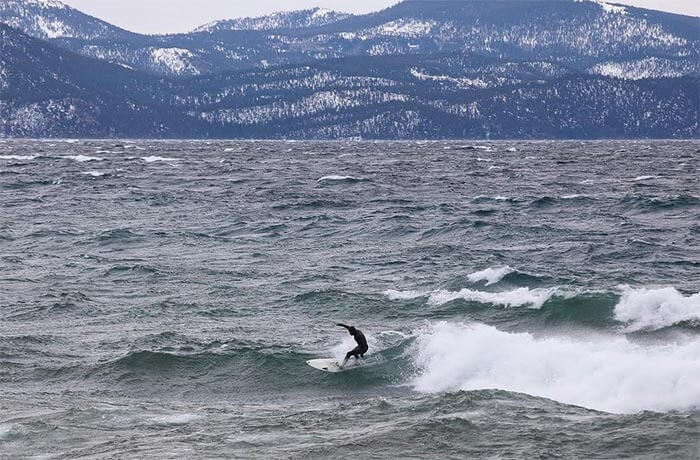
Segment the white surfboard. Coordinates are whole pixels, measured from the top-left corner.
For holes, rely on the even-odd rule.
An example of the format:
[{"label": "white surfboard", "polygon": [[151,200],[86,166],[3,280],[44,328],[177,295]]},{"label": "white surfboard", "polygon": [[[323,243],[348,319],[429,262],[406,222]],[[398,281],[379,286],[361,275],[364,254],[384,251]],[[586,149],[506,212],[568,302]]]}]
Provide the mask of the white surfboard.
[{"label": "white surfboard", "polygon": [[318,359],[310,360],[306,362],[309,366],[322,371],[332,373],[336,373],[343,372],[359,366],[351,359],[345,366],[341,367],[340,363],[337,359],[331,358],[327,358],[325,359]]}]

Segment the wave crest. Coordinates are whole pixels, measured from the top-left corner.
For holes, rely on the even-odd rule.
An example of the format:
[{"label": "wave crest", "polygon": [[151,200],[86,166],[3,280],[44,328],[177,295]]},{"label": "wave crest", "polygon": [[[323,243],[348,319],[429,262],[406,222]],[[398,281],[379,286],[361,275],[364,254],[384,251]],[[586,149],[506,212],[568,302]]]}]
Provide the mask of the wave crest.
[{"label": "wave crest", "polygon": [[476,283],[480,281],[486,281],[486,287],[499,282],[507,275],[514,272],[515,270],[509,266],[505,266],[503,267],[493,267],[480,271],[468,275],[468,280],[473,283]]},{"label": "wave crest", "polygon": [[673,287],[658,288],[654,289],[648,288],[634,289],[623,285],[622,297],[614,309],[615,317],[618,321],[629,324],[626,329],[630,332],[645,330],[655,330],[684,323],[689,323],[695,325],[700,325],[700,293],[686,297]]},{"label": "wave crest", "polygon": [[471,302],[477,302],[486,304],[501,305],[508,307],[530,306],[531,308],[540,309],[550,298],[559,293],[559,288],[539,288],[531,289],[527,287],[522,287],[514,290],[499,292],[488,292],[465,289],[456,292],[452,291],[439,290],[431,293],[428,302],[434,305],[442,305],[460,299]]}]

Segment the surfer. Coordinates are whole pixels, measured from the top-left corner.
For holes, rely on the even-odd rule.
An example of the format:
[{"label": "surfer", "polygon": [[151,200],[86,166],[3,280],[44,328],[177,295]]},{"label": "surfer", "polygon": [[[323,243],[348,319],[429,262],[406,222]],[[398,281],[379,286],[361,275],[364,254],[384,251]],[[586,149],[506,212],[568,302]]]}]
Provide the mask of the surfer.
[{"label": "surfer", "polygon": [[352,356],[354,356],[356,360],[359,357],[364,357],[364,355],[368,350],[367,340],[362,332],[354,327],[338,323],[337,326],[343,327],[347,329],[350,335],[352,335],[358,345],[357,347],[347,353],[345,359],[342,364],[341,367],[345,365]]}]

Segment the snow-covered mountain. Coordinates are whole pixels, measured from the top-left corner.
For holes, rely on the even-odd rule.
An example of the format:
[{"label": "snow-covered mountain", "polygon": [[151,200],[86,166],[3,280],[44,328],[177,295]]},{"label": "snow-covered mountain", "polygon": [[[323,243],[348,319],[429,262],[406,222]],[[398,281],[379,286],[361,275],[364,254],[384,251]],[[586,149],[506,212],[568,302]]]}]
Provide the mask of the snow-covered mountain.
[{"label": "snow-covered mountain", "polygon": [[[14,14],[36,6],[62,14],[63,30],[75,31],[46,41],[28,37],[18,30],[3,26],[0,47],[0,136],[116,136],[320,138],[354,137],[375,138],[447,138],[451,137],[538,138],[700,137],[697,118],[700,105],[700,39],[697,33],[700,19],[598,2],[566,0],[409,0],[380,12],[359,17],[312,10],[214,24],[185,35],[146,36],[124,32],[53,2],[12,0]],[[90,26],[106,35],[99,39],[85,31]],[[47,38],[30,26],[27,32]]]},{"label": "snow-covered mountain", "polygon": [[587,0],[408,0],[380,12],[359,16],[352,16],[320,9],[281,13],[263,17],[221,21],[204,26],[191,33],[162,36],[148,36],[129,34],[68,8],[53,0],[6,0],[0,19],[38,38],[52,38],[60,45],[83,55],[105,60],[154,74],[177,76],[197,75],[262,68],[353,56],[414,55],[456,51],[512,59],[546,59],[592,73],[609,72],[611,63],[624,62],[627,68],[660,64],[657,69],[648,71],[658,76],[684,74],[697,72],[700,50],[699,21],[695,18]]},{"label": "snow-covered mountain", "polygon": [[196,121],[177,113],[177,108],[161,103],[162,97],[168,86],[157,78],[131,71],[122,67],[80,56],[49,43],[26,35],[13,28],[0,24],[0,136],[35,137],[118,136],[125,132],[137,136],[172,136],[176,133],[196,135],[197,131],[188,129],[196,126]]}]

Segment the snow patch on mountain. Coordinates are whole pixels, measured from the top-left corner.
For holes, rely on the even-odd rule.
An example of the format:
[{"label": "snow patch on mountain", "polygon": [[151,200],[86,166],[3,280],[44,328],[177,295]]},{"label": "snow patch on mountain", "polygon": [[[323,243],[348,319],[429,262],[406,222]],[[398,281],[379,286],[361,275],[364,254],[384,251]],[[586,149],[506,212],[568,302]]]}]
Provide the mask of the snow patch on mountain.
[{"label": "snow patch on mountain", "polygon": [[53,0],[24,0],[24,5],[31,5],[46,9],[68,9],[67,5],[64,4],[59,1]]},{"label": "snow patch on mountain", "polygon": [[590,2],[598,4],[606,13],[615,14],[623,14],[621,15],[627,14],[627,9],[622,6],[617,4],[613,4],[599,0],[575,0],[575,2],[580,3],[585,3]]},{"label": "snow patch on mountain", "polygon": [[390,21],[370,30],[370,33],[387,36],[401,36],[414,38],[430,34],[438,24],[436,21],[430,20],[419,20],[410,18],[412,19],[401,19]]},{"label": "snow patch on mountain", "polygon": [[611,77],[628,80],[638,80],[654,78],[676,78],[700,72],[700,63],[694,66],[687,61],[676,61],[668,59],[655,57],[650,57],[642,59],[629,61],[610,61],[597,64],[589,69],[588,73],[592,74]]},{"label": "snow patch on mountain", "polygon": [[379,91],[371,89],[341,91],[331,90],[317,92],[307,97],[291,101],[279,101],[266,105],[229,109],[212,112],[204,112],[199,115],[204,120],[221,124],[248,125],[258,125],[277,120],[289,120],[305,117],[326,111],[336,111],[352,109],[391,102],[407,102],[410,97],[404,94]]},{"label": "snow patch on mountain", "polygon": [[43,17],[38,17],[35,19],[38,29],[41,31],[42,35],[49,39],[68,37],[72,37],[74,34],[71,28],[61,21],[56,19],[47,19]]},{"label": "snow patch on mountain", "polygon": [[178,48],[152,48],[150,51],[151,56],[156,67],[161,67],[168,70],[171,74],[181,75],[185,74],[194,75],[198,75],[199,73],[198,69],[191,63],[191,59],[195,56],[192,52],[186,49]]},{"label": "snow patch on mountain", "polygon": [[420,80],[427,81],[435,81],[451,83],[455,84],[459,87],[464,89],[473,88],[480,88],[482,89],[491,86],[487,81],[479,78],[457,78],[445,75],[431,75],[421,71],[416,68],[412,68],[410,72],[412,76]]},{"label": "snow patch on mountain", "polygon": [[3,90],[9,88],[8,75],[7,68],[5,67],[5,63],[0,61],[0,90]]},{"label": "snow patch on mountain", "polygon": [[627,9],[624,7],[619,5],[611,4],[606,2],[600,1],[595,1],[595,3],[599,4],[603,9],[606,13],[615,14],[627,14]]},{"label": "snow patch on mountain", "polygon": [[324,8],[318,8],[313,13],[311,17],[315,19],[325,17],[333,13],[332,10],[331,10]]}]

